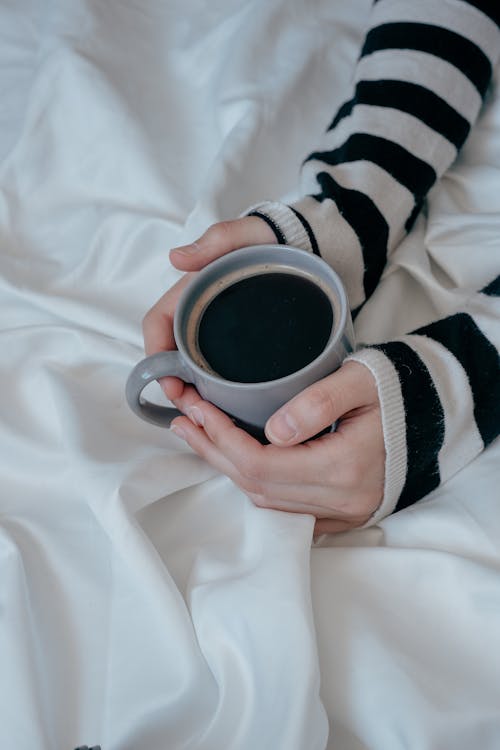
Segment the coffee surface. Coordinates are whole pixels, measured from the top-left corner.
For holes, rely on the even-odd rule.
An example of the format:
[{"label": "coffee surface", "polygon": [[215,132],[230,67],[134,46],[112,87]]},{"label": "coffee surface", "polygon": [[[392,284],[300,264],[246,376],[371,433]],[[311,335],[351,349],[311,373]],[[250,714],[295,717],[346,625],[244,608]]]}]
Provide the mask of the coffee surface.
[{"label": "coffee surface", "polygon": [[198,348],[211,369],[225,379],[237,382],[264,382],[284,377],[303,368],[321,354],[330,336],[333,323],[333,311],[328,296],[312,281],[292,273],[274,272],[249,277],[234,283],[222,291],[209,303],[200,320],[198,331]]}]

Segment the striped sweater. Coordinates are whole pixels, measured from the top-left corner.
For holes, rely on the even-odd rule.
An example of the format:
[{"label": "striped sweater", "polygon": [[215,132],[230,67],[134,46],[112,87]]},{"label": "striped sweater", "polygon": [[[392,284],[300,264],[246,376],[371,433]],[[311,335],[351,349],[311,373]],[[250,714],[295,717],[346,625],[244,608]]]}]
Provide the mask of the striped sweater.
[{"label": "striped sweater", "polygon": [[[303,198],[291,205],[268,201],[248,210],[269,223],[280,243],[290,244],[321,255],[344,278],[354,318],[376,288],[388,259],[413,225],[431,187],[453,163],[479,113],[500,53],[500,1],[492,0],[375,0],[365,41],[356,67],[352,97],[340,108],[325,135],[321,148],[310,155],[303,164]],[[457,295],[457,305],[450,315],[395,340],[361,348],[350,358],[365,364],[375,376],[380,399],[386,451],[386,473],[384,499],[372,522],[412,504],[444,482],[478,454],[500,434],[500,275],[483,288]]]}]

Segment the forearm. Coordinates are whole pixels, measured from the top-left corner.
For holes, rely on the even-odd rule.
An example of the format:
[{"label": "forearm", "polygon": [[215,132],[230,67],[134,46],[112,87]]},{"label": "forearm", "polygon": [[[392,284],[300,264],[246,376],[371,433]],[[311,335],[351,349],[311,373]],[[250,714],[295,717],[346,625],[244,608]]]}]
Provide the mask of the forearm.
[{"label": "forearm", "polygon": [[374,292],[390,254],[413,224],[431,187],[454,161],[479,113],[500,49],[500,6],[494,2],[455,0],[430,1],[396,0],[377,0],[372,11],[369,30],[356,68],[352,98],[341,107],[318,148],[304,163],[302,178],[303,198],[291,206],[267,202],[252,210],[273,225],[278,240],[322,255],[338,272],[346,284],[352,309],[356,310]]}]

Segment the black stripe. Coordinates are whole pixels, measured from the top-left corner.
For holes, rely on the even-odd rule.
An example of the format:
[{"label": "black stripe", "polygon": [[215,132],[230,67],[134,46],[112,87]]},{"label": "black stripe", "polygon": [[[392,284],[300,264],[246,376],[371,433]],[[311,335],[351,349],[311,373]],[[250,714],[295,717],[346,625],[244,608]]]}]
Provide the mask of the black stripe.
[{"label": "black stripe", "polygon": [[424,204],[425,200],[424,198],[421,198],[416,201],[411,213],[408,217],[405,223],[405,229],[406,233],[409,233],[413,227]]},{"label": "black stripe", "polygon": [[458,150],[463,144],[466,139],[470,129],[470,123],[452,107],[435,93],[418,84],[395,80],[382,79],[375,81],[360,81],[356,87],[354,99],[342,106],[329,129],[335,127],[342,118],[348,116],[355,105],[360,104],[391,108],[410,114],[418,119],[452,143]]},{"label": "black stripe", "polygon": [[350,115],[356,103],[358,103],[356,95],[354,98],[344,103],[339,109],[334,119],[327,129],[327,131],[333,130],[341,120]]},{"label": "black stripe", "polygon": [[500,296],[500,276],[498,276],[483,289],[481,290],[483,294],[491,296]]},{"label": "black stripe", "polygon": [[330,199],[334,201],[345,220],[351,225],[359,240],[363,255],[365,268],[363,281],[365,297],[369,298],[378,284],[386,263],[389,228],[387,222],[382,214],[369,197],[358,191],[342,187],[327,173],[321,172],[316,176],[321,189],[321,194],[311,196],[320,202],[326,199]]},{"label": "black stripe", "polygon": [[373,347],[382,351],[391,361],[395,367],[399,377],[406,416],[407,470],[406,481],[395,510],[400,510],[412,504],[440,485],[440,477],[438,455],[444,441],[444,412],[432,379],[426,366],[412,348],[403,342],[390,342]]},{"label": "black stripe", "polygon": [[352,310],[351,311],[351,317],[353,322],[355,321],[357,317],[364,305],[364,303],[362,303]]},{"label": "black stripe", "polygon": [[483,98],[491,79],[492,69],[489,59],[479,47],[468,39],[454,32],[444,28],[423,23],[391,23],[383,24],[372,29],[368,32],[360,57],[366,56],[377,51],[393,48],[398,49],[408,49],[422,51],[443,59],[455,66],[469,79]]},{"label": "black stripe", "polygon": [[277,239],[278,244],[287,244],[285,236],[278,225],[268,216],[258,211],[253,211],[248,214],[248,216],[256,216],[260,218],[266,222],[274,232]]},{"label": "black stripe", "polygon": [[312,250],[314,254],[320,256],[319,248],[315,236],[309,223],[304,216],[295,209],[290,206],[289,207],[296,216],[297,218],[302,224],[308,236],[311,246]]},{"label": "black stripe", "polygon": [[500,358],[496,349],[478,327],[472,317],[464,312],[457,314],[435,322],[416,331],[414,333],[427,336],[440,343],[453,354],[463,367],[469,380],[474,404],[474,417],[483,441],[486,446],[500,434]]},{"label": "black stripe", "polygon": [[305,161],[316,159],[332,166],[344,163],[365,160],[375,163],[390,174],[410,191],[414,194],[416,201],[425,196],[435,181],[437,176],[435,171],[429,164],[415,156],[398,144],[381,137],[363,133],[355,133],[349,137],[341,147],[327,152],[314,152]]}]

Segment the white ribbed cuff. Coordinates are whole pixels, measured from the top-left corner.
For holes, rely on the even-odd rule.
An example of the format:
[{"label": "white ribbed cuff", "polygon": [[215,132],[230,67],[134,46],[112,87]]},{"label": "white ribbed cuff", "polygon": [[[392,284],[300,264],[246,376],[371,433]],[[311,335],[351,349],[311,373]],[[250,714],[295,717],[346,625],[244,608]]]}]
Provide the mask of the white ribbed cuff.
[{"label": "white ribbed cuff", "polygon": [[381,414],[386,455],[385,468],[384,496],[381,504],[365,526],[374,525],[394,511],[404,486],[407,472],[406,417],[399,379],[396,369],[388,357],[377,349],[364,348],[347,357],[347,360],[353,360],[365,365],[371,372],[376,382],[381,408]]},{"label": "white ribbed cuff", "polygon": [[301,221],[290,207],[283,203],[267,201],[253,206],[245,211],[243,215],[245,216],[253,212],[257,212],[263,214],[281,231],[285,238],[285,244],[301,249],[312,252],[312,246],[308,235]]}]

